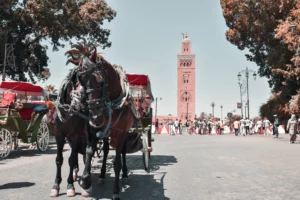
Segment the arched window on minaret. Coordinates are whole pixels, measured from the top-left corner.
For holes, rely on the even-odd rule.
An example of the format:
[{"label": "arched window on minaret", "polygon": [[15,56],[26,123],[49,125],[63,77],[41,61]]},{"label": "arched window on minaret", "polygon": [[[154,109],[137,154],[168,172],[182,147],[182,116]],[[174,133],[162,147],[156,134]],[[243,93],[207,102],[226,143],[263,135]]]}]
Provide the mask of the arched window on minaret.
[{"label": "arched window on minaret", "polygon": [[191,94],[190,93],[186,91],[186,92],[183,93],[181,99],[182,101],[186,102],[190,102],[191,100]]},{"label": "arched window on minaret", "polygon": [[183,77],[183,83],[188,83],[189,81],[189,75],[188,74],[184,74]]}]

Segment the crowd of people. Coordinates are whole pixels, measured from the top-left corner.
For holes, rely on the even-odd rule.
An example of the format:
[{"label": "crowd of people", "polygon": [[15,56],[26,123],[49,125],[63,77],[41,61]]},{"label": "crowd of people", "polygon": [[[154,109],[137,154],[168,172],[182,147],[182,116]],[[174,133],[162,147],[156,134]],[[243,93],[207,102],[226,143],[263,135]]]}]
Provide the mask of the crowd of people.
[{"label": "crowd of people", "polygon": [[[229,133],[233,133],[237,136],[243,136],[255,134],[270,135],[274,135],[274,138],[278,138],[279,132],[279,128],[280,124],[277,115],[274,115],[274,121],[272,124],[269,119],[265,118],[249,119],[248,118],[238,119],[232,122],[218,119],[204,119],[202,120],[198,119],[190,120],[186,120],[183,124],[182,120],[178,120],[166,122],[171,127],[169,133],[171,135],[181,134],[198,135],[208,135],[215,134],[220,135],[224,134],[224,130],[225,128],[229,129]],[[289,120],[286,127],[286,132],[290,133],[290,144],[294,143],[297,137],[296,133],[300,132],[300,117],[298,121],[294,113]],[[160,123],[159,123],[158,118],[155,123],[155,133],[158,133]]]}]

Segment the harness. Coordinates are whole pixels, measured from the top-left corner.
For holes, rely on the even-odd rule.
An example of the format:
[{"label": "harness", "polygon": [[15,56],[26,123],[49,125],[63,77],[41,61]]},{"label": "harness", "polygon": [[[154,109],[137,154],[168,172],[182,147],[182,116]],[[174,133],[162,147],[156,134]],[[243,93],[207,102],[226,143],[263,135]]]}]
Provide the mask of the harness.
[{"label": "harness", "polygon": [[[115,71],[119,77],[122,89],[122,91],[118,98],[111,100],[109,98],[107,75],[107,72],[104,68],[102,61],[100,60],[96,65],[85,58],[81,62],[81,64],[86,64],[89,68],[83,71],[80,71],[79,67],[74,68],[69,74],[63,81],[60,88],[60,92],[58,98],[56,102],[57,112],[57,116],[59,117],[60,121],[65,122],[74,114],[86,120],[88,120],[90,125],[95,128],[105,128],[102,133],[100,129],[96,134],[97,137],[102,138],[109,137],[110,133],[110,129],[122,131],[122,130],[114,128],[114,127],[119,121],[125,109],[125,102],[129,100],[129,84],[125,74],[123,70],[119,67],[115,69]],[[68,85],[71,80],[75,76],[80,85],[84,85],[79,77],[90,75],[95,72],[99,72],[101,74],[102,82],[98,87],[94,88],[85,88],[84,94],[80,91],[72,90],[71,94],[72,100],[70,105],[63,102],[64,95],[61,95],[65,92]],[[91,100],[86,98],[93,92],[98,90],[102,90],[102,95],[100,98]],[[112,118],[113,110],[121,109],[117,118],[114,124],[112,124]],[[103,123],[99,124],[95,124],[94,120],[98,120],[101,116],[103,119]],[[106,113],[108,118],[108,122],[105,127],[104,127],[105,121],[104,110]],[[91,110],[99,110],[99,113],[96,115],[92,115]],[[65,117],[61,116],[64,112]]]}]

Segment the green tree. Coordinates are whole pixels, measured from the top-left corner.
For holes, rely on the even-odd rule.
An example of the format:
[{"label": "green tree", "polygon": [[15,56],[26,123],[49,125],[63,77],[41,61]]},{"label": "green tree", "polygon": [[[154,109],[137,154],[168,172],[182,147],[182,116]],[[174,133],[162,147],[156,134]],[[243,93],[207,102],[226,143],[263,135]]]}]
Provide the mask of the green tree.
[{"label": "green tree", "polygon": [[[45,80],[49,76],[42,72],[49,71],[48,66],[49,59],[46,52],[49,46],[40,43],[44,40],[50,41],[50,45],[55,52],[61,47],[64,47],[65,42],[71,42],[71,39],[80,39],[84,37],[88,37],[90,41],[101,44],[102,48],[110,47],[111,43],[108,39],[111,30],[101,28],[105,20],[110,21],[116,16],[116,12],[108,6],[104,0],[80,0],[82,1],[73,0],[1,0],[0,5],[0,55],[1,63],[3,63],[4,51],[4,46],[5,42],[11,43],[13,40],[11,33],[15,32],[18,36],[15,42],[15,57],[17,70],[15,71],[7,67],[6,74],[15,80],[24,81],[30,81],[34,83],[38,80]],[[25,77],[27,73],[29,76],[29,80]],[[4,70],[2,64],[0,70]]]},{"label": "green tree", "polygon": [[[282,115],[290,109],[288,105],[293,96],[298,94],[297,90],[300,89],[299,75],[300,71],[295,64],[295,52],[296,44],[295,35],[289,30],[289,26],[294,19],[299,19],[299,1],[291,0],[221,0],[221,5],[226,23],[229,29],[226,32],[226,39],[241,50],[248,49],[249,53],[245,55],[249,61],[255,62],[259,67],[258,71],[259,75],[267,78],[273,93],[279,98],[282,105]],[[267,104],[272,103],[269,100]],[[299,24],[297,28],[299,31]]]}]

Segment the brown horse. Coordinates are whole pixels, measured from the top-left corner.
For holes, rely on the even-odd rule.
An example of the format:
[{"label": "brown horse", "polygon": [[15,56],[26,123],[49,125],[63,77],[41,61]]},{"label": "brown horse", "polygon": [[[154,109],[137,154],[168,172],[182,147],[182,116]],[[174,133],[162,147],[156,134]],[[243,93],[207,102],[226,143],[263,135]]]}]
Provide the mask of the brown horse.
[{"label": "brown horse", "polygon": [[87,101],[89,113],[89,123],[92,127],[88,126],[87,135],[86,159],[84,171],[82,177],[82,189],[84,190],[83,195],[88,196],[92,192],[91,173],[91,161],[95,150],[94,146],[97,140],[94,128],[97,130],[97,134],[105,138],[110,137],[110,145],[116,149],[114,162],[115,182],[113,192],[113,199],[120,200],[120,195],[119,176],[122,165],[121,160],[121,155],[122,151],[126,151],[126,145],[127,133],[136,121],[136,117],[132,108],[133,104],[127,97],[127,93],[123,90],[120,75],[113,66],[102,57],[97,60],[96,46],[93,46],[84,42],[84,44],[79,43],[73,47],[77,48],[67,52],[72,58],[68,61],[78,65],[78,79],[80,83],[85,89],[87,96]]},{"label": "brown horse", "polygon": [[[56,107],[54,117],[56,129],[55,130],[55,136],[57,145],[57,149],[56,164],[57,168],[55,182],[50,194],[51,197],[55,197],[59,196],[60,184],[62,180],[61,175],[61,167],[63,163],[63,150],[65,142],[65,139],[67,139],[69,144],[71,147],[71,154],[68,161],[69,161],[70,172],[67,181],[68,182],[67,189],[67,196],[75,196],[74,181],[73,175],[73,171],[77,171],[76,168],[78,168],[78,153],[85,155],[85,151],[86,143],[85,137],[87,120],[77,115],[69,115],[65,108]],[[76,89],[76,74],[75,70],[71,70],[69,74],[69,81],[64,82],[61,88],[62,92],[58,100],[60,105],[71,105],[72,99],[71,92]]]}]

